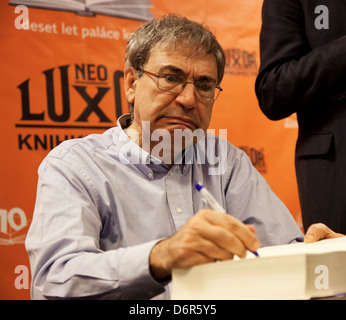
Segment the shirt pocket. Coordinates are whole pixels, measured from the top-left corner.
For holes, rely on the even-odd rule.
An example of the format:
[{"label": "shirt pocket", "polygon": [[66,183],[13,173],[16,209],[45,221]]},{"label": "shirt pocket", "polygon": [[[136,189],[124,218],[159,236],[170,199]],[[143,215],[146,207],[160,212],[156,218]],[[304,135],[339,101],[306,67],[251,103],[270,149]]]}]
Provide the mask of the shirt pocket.
[{"label": "shirt pocket", "polygon": [[300,137],[299,137],[296,150],[296,156],[299,157],[322,156],[325,155],[330,151],[332,144],[334,136],[333,132],[323,132],[321,133],[306,134]]}]

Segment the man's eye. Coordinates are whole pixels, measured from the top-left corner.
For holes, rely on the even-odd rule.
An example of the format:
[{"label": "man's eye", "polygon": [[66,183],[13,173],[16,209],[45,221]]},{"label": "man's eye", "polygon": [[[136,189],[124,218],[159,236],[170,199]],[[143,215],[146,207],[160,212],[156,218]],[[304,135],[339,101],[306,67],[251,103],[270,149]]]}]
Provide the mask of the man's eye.
[{"label": "man's eye", "polygon": [[198,82],[196,83],[198,90],[205,91],[205,92],[210,91],[212,90],[212,86],[206,83],[202,82]]},{"label": "man's eye", "polygon": [[181,78],[176,75],[170,74],[167,74],[163,75],[163,78],[167,81],[173,83],[177,83],[181,81]]}]

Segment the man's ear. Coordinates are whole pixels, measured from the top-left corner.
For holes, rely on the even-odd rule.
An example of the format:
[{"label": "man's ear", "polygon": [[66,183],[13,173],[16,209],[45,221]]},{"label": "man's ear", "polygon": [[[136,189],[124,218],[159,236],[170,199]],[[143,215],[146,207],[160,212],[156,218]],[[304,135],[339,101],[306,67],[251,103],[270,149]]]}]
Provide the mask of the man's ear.
[{"label": "man's ear", "polygon": [[138,74],[136,70],[132,68],[126,68],[124,72],[124,84],[125,94],[128,102],[130,103],[134,103],[135,97],[136,86],[136,82],[138,78]]}]

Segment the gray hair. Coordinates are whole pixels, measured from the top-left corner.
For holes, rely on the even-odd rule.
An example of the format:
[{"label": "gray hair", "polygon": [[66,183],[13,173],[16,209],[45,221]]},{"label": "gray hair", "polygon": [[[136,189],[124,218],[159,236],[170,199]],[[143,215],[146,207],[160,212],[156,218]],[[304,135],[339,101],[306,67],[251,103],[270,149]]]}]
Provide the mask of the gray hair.
[{"label": "gray hair", "polygon": [[196,46],[192,55],[197,55],[201,53],[212,54],[215,56],[217,64],[218,84],[220,84],[224,75],[225,61],[225,55],[221,46],[218,42],[215,36],[208,28],[201,24],[178,15],[172,14],[156,19],[154,19],[140,26],[131,36],[127,44],[125,54],[125,67],[131,67],[138,70],[143,69],[149,58],[151,49],[158,45],[162,46],[162,49],[171,49],[174,51],[178,45],[182,45],[186,48],[191,48],[191,46]]}]

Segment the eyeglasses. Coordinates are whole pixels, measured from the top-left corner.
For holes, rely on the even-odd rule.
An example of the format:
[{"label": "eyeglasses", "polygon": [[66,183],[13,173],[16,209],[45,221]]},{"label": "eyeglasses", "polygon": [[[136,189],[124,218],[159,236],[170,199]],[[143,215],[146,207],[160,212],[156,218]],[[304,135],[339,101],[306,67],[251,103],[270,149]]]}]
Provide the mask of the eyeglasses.
[{"label": "eyeglasses", "polygon": [[185,88],[188,83],[194,84],[195,91],[195,96],[201,99],[211,101],[215,101],[218,97],[220,93],[223,89],[219,86],[209,81],[205,80],[201,80],[193,82],[185,81],[184,78],[174,74],[164,74],[158,75],[154,73],[141,69],[137,69],[138,72],[142,72],[149,75],[153,76],[157,78],[157,86],[160,90],[176,94],[180,94]]}]

